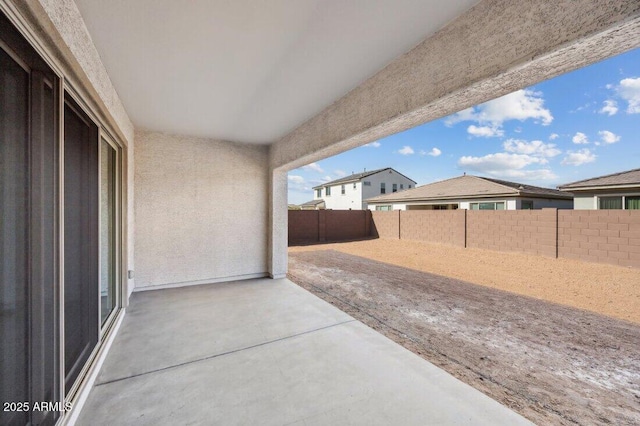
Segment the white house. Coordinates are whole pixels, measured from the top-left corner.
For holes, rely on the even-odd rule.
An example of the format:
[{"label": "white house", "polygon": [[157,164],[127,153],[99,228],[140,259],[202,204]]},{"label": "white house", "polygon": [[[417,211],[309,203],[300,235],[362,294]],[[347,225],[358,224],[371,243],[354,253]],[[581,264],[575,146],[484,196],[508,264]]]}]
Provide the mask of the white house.
[{"label": "white house", "polygon": [[552,189],[466,174],[461,176],[425,185],[396,194],[382,195],[367,199],[369,210],[452,210],[459,209],[482,210],[508,210],[554,208],[571,209],[573,204],[571,194]]},{"label": "white house", "polygon": [[613,209],[636,210],[640,209],[640,169],[632,169],[634,170],[625,171],[574,182],[559,186],[558,189],[562,191],[570,191],[574,196],[574,209],[581,210]]},{"label": "white house", "polygon": [[314,200],[324,200],[326,209],[345,210],[362,210],[367,209],[367,199],[382,194],[391,194],[415,187],[416,182],[391,168],[374,170],[358,173],[322,184],[313,188],[314,192]]}]

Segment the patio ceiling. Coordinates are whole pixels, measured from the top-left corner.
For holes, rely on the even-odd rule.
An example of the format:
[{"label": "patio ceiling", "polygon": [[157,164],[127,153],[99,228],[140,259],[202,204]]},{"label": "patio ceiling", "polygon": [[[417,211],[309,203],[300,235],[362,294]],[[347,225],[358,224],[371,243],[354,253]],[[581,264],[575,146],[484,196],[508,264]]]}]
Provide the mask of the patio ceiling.
[{"label": "patio ceiling", "polygon": [[138,128],[248,143],[270,143],[280,138],[331,104],[393,60],[470,8],[478,0],[356,0],[284,0],[274,1],[236,0],[197,0],[186,3],[169,0],[115,0],[107,2],[96,0],[75,0],[112,81],[134,125]]}]

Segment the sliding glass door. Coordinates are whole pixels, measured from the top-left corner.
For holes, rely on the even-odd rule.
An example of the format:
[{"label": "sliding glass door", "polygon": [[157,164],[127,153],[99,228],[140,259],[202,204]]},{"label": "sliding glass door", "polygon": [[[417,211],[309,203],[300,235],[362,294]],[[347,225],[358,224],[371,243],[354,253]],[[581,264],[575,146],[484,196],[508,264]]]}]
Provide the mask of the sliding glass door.
[{"label": "sliding glass door", "polygon": [[0,413],[0,425],[53,424],[59,416],[58,411],[34,410],[31,404],[35,401],[60,402],[59,386],[58,265],[57,235],[58,217],[58,102],[59,80],[7,20],[4,15],[0,14],[0,143],[0,399],[4,404]]},{"label": "sliding glass door", "polygon": [[42,58],[4,14],[0,11],[0,399],[4,404],[0,413],[0,425],[52,425],[60,418],[66,403],[71,402],[120,306],[121,208],[120,149],[82,102]]}]

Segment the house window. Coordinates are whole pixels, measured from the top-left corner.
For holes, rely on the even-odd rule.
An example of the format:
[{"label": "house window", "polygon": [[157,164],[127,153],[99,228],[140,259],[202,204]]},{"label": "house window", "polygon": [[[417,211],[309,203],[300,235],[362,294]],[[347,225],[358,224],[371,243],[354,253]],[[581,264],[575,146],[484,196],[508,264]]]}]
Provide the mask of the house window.
[{"label": "house window", "polygon": [[408,186],[408,189],[411,189],[412,187],[412,186],[410,183]]},{"label": "house window", "polygon": [[503,202],[485,202],[483,203],[470,203],[470,209],[473,210],[505,210],[505,203]]},{"label": "house window", "polygon": [[526,210],[532,210],[533,208],[533,201],[529,200],[523,200],[521,204],[521,209]]},{"label": "house window", "polygon": [[629,196],[625,197],[625,209],[628,210],[640,210],[640,196]]},{"label": "house window", "polygon": [[380,206],[376,206],[376,211],[391,211],[391,205],[378,205]]},{"label": "house window", "polygon": [[326,196],[330,196],[331,194],[331,187],[326,187],[325,193],[326,191]]},{"label": "house window", "polygon": [[369,181],[363,181],[363,185],[366,186],[371,186],[371,182]]},{"label": "house window", "polygon": [[613,209],[636,210],[640,210],[640,196],[635,195],[633,196],[621,196],[603,197],[599,197],[599,209],[605,210],[606,209]]},{"label": "house window", "polygon": [[341,185],[341,194],[344,195],[345,195],[346,191],[345,189],[346,187],[345,185]]},{"label": "house window", "polygon": [[432,209],[435,210],[448,210],[448,205],[433,205]]},{"label": "house window", "polygon": [[393,193],[397,192],[397,184],[393,183],[395,184],[392,184],[392,191]]},{"label": "house window", "polygon": [[618,196],[619,197],[600,197],[599,200],[599,209],[623,209],[623,202],[622,197]]},{"label": "house window", "polygon": [[400,186],[400,190],[403,190],[404,188],[404,184],[401,183]]},{"label": "house window", "polygon": [[357,184],[355,181],[353,184],[353,189],[356,189],[357,185]]},{"label": "house window", "polygon": [[321,198],[322,194],[322,189],[317,189],[316,192],[316,196],[317,198]]},{"label": "house window", "polygon": [[381,194],[385,194],[386,192],[386,186],[384,182],[382,182],[380,188],[380,192]]}]

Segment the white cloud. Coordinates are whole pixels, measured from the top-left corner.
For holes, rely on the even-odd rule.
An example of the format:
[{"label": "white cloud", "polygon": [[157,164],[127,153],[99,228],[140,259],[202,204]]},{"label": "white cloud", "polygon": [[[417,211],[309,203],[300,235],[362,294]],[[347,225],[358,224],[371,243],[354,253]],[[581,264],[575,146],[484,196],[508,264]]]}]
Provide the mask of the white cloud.
[{"label": "white cloud", "polygon": [[426,152],[426,155],[437,157],[441,155],[442,153],[442,151],[436,147],[434,147],[428,152]]},{"label": "white cloud", "polygon": [[482,157],[464,156],[459,159],[458,165],[472,170],[490,173],[498,173],[508,169],[521,169],[531,164],[545,164],[547,160],[529,155],[509,153],[496,153],[486,155]]},{"label": "white cloud", "polygon": [[604,106],[598,111],[602,114],[606,114],[610,116],[614,115],[618,112],[618,108],[617,103],[615,100],[605,100],[604,102]]},{"label": "white cloud", "polygon": [[557,176],[549,169],[542,169],[524,170],[525,167],[534,164],[547,164],[546,159],[529,155],[509,153],[496,153],[486,155],[482,157],[462,156],[458,162],[458,166],[465,169],[485,173],[496,177],[511,178],[515,178],[527,180],[540,180],[553,179]]},{"label": "white cloud", "polygon": [[528,142],[524,140],[510,139],[502,143],[505,151],[517,154],[522,154],[548,158],[554,157],[562,153],[557,149],[555,144],[549,143],[543,143],[542,141],[536,140]]},{"label": "white cloud", "polygon": [[291,190],[295,192],[302,193],[310,191],[310,187],[302,176],[296,175],[288,175],[289,190]]},{"label": "white cloud", "polygon": [[628,102],[628,106],[626,110],[627,113],[632,114],[640,113],[640,77],[636,78],[626,78],[620,81],[620,84],[617,89],[618,93],[622,98]]},{"label": "white cloud", "polygon": [[505,170],[492,174],[497,177],[529,181],[552,180],[558,177],[552,170],[548,169],[534,169],[530,170]]},{"label": "white cloud", "polygon": [[583,164],[590,163],[595,161],[597,156],[588,149],[586,148],[576,151],[568,151],[566,157],[562,160],[561,164],[565,165],[569,165],[578,166]]},{"label": "white cloud", "polygon": [[603,131],[599,131],[598,133],[600,136],[602,144],[612,144],[618,142],[621,138],[620,136],[615,134],[612,132],[605,130]]},{"label": "white cloud", "polygon": [[575,144],[588,144],[589,142],[587,137],[584,133],[580,132],[578,132],[573,136],[572,141]]},{"label": "white cloud", "polygon": [[347,175],[347,172],[337,169],[339,170],[335,170],[334,173],[335,174],[339,177],[343,177]]},{"label": "white cloud", "polygon": [[381,143],[376,141],[374,142],[373,142],[363,145],[365,147],[372,147],[377,148],[381,146]]},{"label": "white cloud", "polygon": [[445,121],[445,125],[450,126],[459,122],[468,121],[477,121],[475,110],[473,107],[470,107],[452,115],[448,117]]},{"label": "white cloud", "polygon": [[414,154],[414,150],[409,146],[404,146],[402,149],[398,150],[398,153],[404,155],[410,155]]},{"label": "white cloud", "polygon": [[554,140],[558,138],[560,136],[556,133],[552,133],[549,137],[549,140]]},{"label": "white cloud", "polygon": [[471,125],[467,128],[467,132],[472,135],[478,137],[498,137],[504,135],[504,131],[500,127],[492,126],[479,126]]},{"label": "white cloud", "polygon": [[475,121],[483,127],[500,128],[505,121],[514,120],[524,121],[530,119],[540,122],[543,125],[548,125],[553,121],[553,117],[550,111],[544,107],[544,100],[541,93],[528,90],[519,90],[502,97],[492,100],[473,108],[468,108],[453,115],[446,120],[445,124],[450,126],[456,123],[466,121]]},{"label": "white cloud", "polygon": [[318,164],[314,162],[315,163],[311,163],[302,167],[305,170],[309,170],[314,171],[320,173],[324,173],[324,171]]},{"label": "white cloud", "polygon": [[288,177],[288,181],[295,184],[302,184],[306,181],[305,180],[302,176],[296,175],[289,175]]}]

